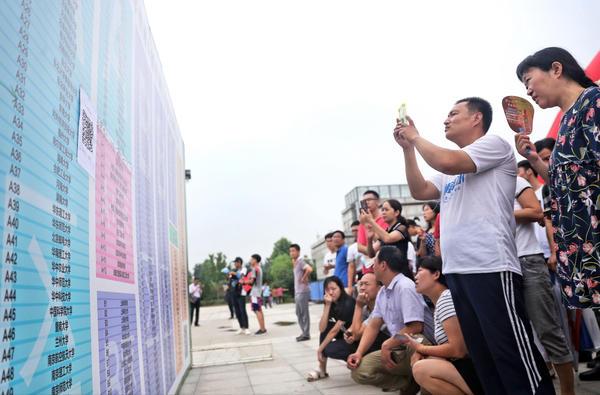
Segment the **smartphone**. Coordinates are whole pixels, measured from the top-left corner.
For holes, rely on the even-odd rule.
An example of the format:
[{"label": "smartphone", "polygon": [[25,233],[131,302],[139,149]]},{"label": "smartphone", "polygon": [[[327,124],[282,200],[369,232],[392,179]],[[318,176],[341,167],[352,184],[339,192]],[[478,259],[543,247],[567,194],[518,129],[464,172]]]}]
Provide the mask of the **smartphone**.
[{"label": "smartphone", "polygon": [[360,202],[361,210],[363,210],[368,213],[369,212],[368,208],[367,201],[361,200]]},{"label": "smartphone", "polygon": [[408,342],[409,338],[407,335],[401,334],[396,334],[392,337],[403,342]]},{"label": "smartphone", "polygon": [[419,343],[422,343],[423,339],[424,338],[418,337],[420,338],[410,336],[403,334],[396,334],[392,337],[394,338],[401,341],[406,342],[408,342],[409,339],[411,339]]},{"label": "smartphone", "polygon": [[404,125],[409,125],[409,123],[407,117],[407,112],[406,103],[402,103],[398,110],[398,118],[401,124]]},{"label": "smartphone", "polygon": [[344,334],[349,335],[348,330],[343,324],[342,324],[340,328]]}]

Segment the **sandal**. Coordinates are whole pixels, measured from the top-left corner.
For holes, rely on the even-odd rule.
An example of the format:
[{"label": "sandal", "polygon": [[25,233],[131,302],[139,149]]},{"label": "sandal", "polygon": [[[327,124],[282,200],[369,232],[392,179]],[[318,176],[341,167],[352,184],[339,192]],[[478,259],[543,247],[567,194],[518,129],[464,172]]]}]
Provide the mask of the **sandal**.
[{"label": "sandal", "polygon": [[314,369],[314,370],[307,372],[307,374],[306,378],[308,382],[313,382],[319,380],[324,379],[329,377],[328,373],[324,372],[322,372],[318,369]]}]

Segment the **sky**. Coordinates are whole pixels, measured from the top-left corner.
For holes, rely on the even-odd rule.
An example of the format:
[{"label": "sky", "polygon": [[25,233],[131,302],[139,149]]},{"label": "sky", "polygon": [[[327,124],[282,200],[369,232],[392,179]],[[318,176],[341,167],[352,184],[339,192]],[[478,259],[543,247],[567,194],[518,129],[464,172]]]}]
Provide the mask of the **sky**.
[{"label": "sky", "polygon": [[[146,10],[186,149],[186,168],[191,169],[192,179],[187,184],[187,214],[189,263],[191,267],[215,252],[224,252],[231,261],[237,255],[247,260],[252,253],[270,256],[274,242],[283,236],[301,245],[304,254],[310,254],[310,246],[328,231],[341,228],[345,194],[356,186],[406,183],[402,151],[392,137],[398,105],[404,101],[421,135],[440,146],[453,147],[444,137],[443,121],[455,101],[466,96],[481,96],[493,104],[495,118],[489,131],[515,143],[502,112],[501,101],[505,95],[527,96],[515,73],[516,65],[526,56],[547,46],[562,46],[571,52],[584,68],[598,51],[600,1],[574,0],[567,3],[553,0],[485,2],[479,1],[350,1],[221,0],[215,1],[145,0]],[[542,110],[535,105],[533,139],[544,138],[558,110]],[[421,161],[423,173],[430,176],[434,171]]]}]

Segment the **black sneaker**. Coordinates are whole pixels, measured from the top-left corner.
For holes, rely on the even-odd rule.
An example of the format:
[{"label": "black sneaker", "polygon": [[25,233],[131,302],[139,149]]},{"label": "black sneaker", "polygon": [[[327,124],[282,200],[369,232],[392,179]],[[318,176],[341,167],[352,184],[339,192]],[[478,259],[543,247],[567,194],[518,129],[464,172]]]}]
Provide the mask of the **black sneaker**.
[{"label": "black sneaker", "polygon": [[296,337],[296,341],[298,342],[310,340],[310,336],[305,336],[301,335],[301,336]]},{"label": "black sneaker", "polygon": [[266,330],[261,330],[259,329],[256,333],[255,331],[255,335],[259,335],[264,334],[268,331],[265,329]]}]

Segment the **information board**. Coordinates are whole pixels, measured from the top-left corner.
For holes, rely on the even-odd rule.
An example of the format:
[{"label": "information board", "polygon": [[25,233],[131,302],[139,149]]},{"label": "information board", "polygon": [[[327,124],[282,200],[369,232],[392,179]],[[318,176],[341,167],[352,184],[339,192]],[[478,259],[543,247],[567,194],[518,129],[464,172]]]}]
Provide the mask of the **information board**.
[{"label": "information board", "polygon": [[190,364],[185,211],[184,148],[142,1],[40,1],[22,0],[5,2],[0,13],[0,209],[1,230],[0,313],[0,395],[48,393],[162,394],[174,392]]}]

